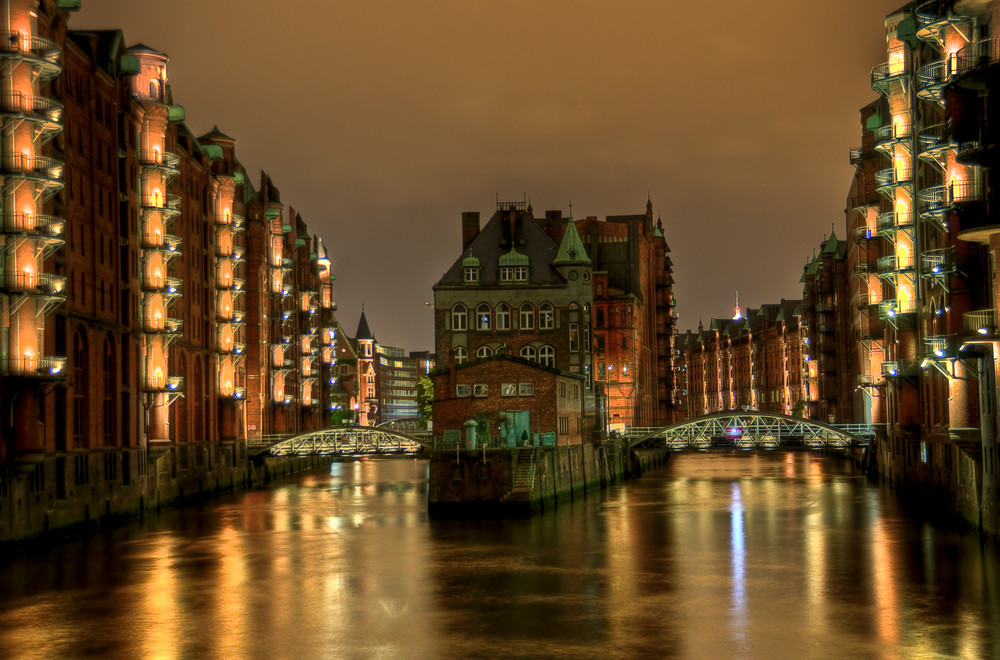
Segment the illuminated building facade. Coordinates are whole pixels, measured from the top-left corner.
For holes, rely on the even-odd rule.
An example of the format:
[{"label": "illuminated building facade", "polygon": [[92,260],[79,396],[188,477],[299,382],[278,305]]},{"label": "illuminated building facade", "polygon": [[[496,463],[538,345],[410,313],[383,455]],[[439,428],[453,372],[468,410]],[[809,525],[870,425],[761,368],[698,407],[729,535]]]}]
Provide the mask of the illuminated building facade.
[{"label": "illuminated building facade", "polygon": [[[996,305],[995,268],[989,257],[994,200],[989,178],[989,143],[981,144],[981,127],[991,125],[980,92],[989,89],[990,72],[996,60],[996,38],[989,35],[997,21],[994,2],[912,2],[885,18],[887,61],[872,70],[872,87],[881,97],[869,117],[881,163],[874,175],[879,204],[866,213],[879,240],[875,268],[882,287],[871,295],[878,298],[878,315],[885,325],[881,380],[874,387],[884,389],[886,433],[877,444],[877,460],[881,473],[892,482],[919,487],[978,521],[981,502],[996,502],[996,410],[995,359]],[[997,530],[994,512],[991,531]]]},{"label": "illuminated building facade", "polygon": [[79,2],[64,0],[4,1],[0,113],[3,141],[0,289],[0,542],[109,515],[133,515],[190,493],[230,488],[248,479],[247,444],[267,435],[327,426],[336,405],[336,325],[329,258],[292,208],[285,209],[265,174],[257,191],[235,155],[235,140],[216,130],[195,138],[170,93],[167,55],[141,44],[127,48],[121,31],[72,31],[67,24]]},{"label": "illuminated building facade", "polygon": [[677,354],[675,364],[683,408],[683,418],[693,418],[712,413],[737,410],[750,410],[802,416],[807,396],[802,366],[804,361],[803,347],[806,343],[806,326],[802,319],[802,300],[783,300],[777,304],[765,304],[758,308],[738,309],[733,319],[712,319],[707,329],[700,323],[697,331],[688,331],[675,337]]}]

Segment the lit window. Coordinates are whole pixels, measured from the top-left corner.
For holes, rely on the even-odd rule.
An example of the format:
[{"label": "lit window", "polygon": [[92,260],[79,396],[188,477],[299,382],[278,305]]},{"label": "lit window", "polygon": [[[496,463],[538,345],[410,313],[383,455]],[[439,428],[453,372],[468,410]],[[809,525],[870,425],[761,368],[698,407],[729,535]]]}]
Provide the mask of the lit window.
[{"label": "lit window", "polygon": [[539,329],[545,330],[554,329],[554,313],[552,305],[548,303],[543,303],[539,309]]},{"label": "lit window", "polygon": [[480,331],[487,331],[491,329],[491,320],[492,312],[490,307],[485,304],[481,304],[476,311],[476,329]]}]

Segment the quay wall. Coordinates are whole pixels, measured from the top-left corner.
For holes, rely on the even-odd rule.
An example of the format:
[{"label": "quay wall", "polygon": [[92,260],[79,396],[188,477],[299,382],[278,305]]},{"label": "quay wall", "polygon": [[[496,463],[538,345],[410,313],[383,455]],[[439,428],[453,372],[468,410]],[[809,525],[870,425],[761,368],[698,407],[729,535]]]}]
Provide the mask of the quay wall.
[{"label": "quay wall", "polygon": [[[0,544],[14,544],[70,534],[116,524],[170,507],[228,492],[265,485],[274,480],[329,464],[332,457],[281,457],[248,455],[245,444],[189,443],[154,452],[132,448],[50,455],[31,466],[32,479],[24,473],[10,480],[0,492]],[[68,463],[77,478],[66,480]]]},{"label": "quay wall", "polygon": [[654,449],[631,452],[625,444],[609,443],[599,445],[589,444],[534,448],[528,480],[523,484],[518,483],[517,471],[524,449],[495,449],[433,452],[430,456],[428,496],[429,515],[439,517],[480,518],[526,517],[555,507],[559,503],[609,486],[665,463],[671,454],[665,449]]}]

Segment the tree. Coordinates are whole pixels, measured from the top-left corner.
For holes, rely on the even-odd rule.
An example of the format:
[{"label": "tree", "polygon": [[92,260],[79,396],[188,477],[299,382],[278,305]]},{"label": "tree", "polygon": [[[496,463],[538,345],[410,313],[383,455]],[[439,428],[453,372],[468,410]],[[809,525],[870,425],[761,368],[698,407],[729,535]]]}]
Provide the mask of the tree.
[{"label": "tree", "polygon": [[418,406],[420,418],[423,422],[428,422],[432,421],[432,405],[434,397],[434,392],[433,383],[429,376],[425,375],[419,379],[417,384]]}]

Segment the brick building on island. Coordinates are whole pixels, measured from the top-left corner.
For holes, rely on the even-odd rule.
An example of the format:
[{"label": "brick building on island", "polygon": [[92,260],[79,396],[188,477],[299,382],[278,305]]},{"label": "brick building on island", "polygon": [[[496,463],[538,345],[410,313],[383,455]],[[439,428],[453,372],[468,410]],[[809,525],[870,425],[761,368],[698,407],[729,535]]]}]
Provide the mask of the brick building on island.
[{"label": "brick building on island", "polygon": [[[649,426],[674,418],[674,382],[670,361],[673,333],[672,269],[660,221],[654,223],[650,201],[644,214],[575,221],[555,209],[536,219],[528,203],[497,203],[497,211],[482,228],[478,212],[462,213],[462,254],[435,285],[435,331],[438,368],[433,373],[435,434],[442,439],[464,431],[465,415],[491,409],[465,397],[486,399],[494,411],[483,425],[496,438],[510,436],[502,427],[511,420],[532,439],[552,438],[555,445],[586,441],[612,424]],[[490,365],[511,375],[500,379],[483,365]],[[476,373],[485,377],[479,382],[466,381]],[[524,396],[522,386],[538,393]],[[555,401],[543,393],[558,392]]]}]

